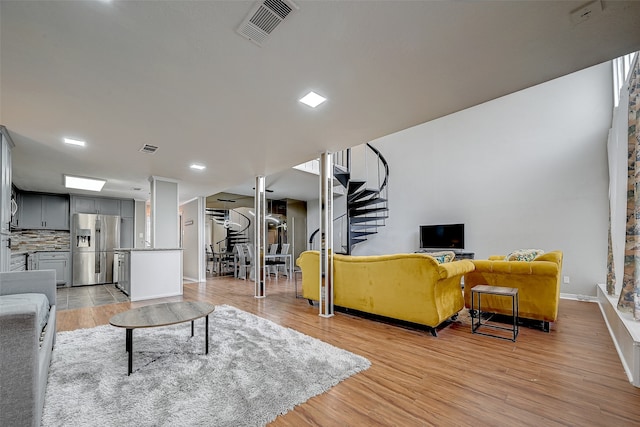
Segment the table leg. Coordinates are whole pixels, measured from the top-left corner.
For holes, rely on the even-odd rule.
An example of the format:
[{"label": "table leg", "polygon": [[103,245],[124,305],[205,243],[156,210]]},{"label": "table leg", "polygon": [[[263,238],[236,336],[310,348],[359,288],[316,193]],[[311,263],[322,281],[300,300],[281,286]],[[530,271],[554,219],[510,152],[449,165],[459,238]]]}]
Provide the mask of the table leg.
[{"label": "table leg", "polygon": [[132,372],[132,355],[133,351],[132,350],[132,329],[126,329],[126,347],[128,354],[128,377]]},{"label": "table leg", "polygon": [[194,335],[194,322],[192,319],[191,324],[191,337],[195,336]]},{"label": "table leg", "polygon": [[208,354],[209,346],[209,317],[207,314],[205,317],[205,354]]}]

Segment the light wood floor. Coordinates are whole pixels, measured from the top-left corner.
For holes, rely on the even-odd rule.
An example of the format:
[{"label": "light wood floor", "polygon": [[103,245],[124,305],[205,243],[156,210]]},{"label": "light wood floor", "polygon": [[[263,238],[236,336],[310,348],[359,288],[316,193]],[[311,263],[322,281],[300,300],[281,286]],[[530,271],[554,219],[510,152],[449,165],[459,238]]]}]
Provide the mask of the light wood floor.
[{"label": "light wood floor", "polygon": [[[327,392],[308,401],[273,422],[273,426],[431,426],[640,426],[640,390],[629,383],[596,303],[560,300],[560,317],[549,333],[522,327],[516,343],[470,333],[470,317],[464,311],[456,322],[440,330],[437,339],[428,332],[409,329],[339,313],[331,319],[319,318],[317,306],[311,307],[306,300],[294,298],[293,283],[282,279],[267,281],[267,298],[258,300],[253,297],[253,283],[229,278],[212,278],[205,283],[184,285],[184,299],[231,305],[363,356],[372,362],[371,368],[344,381]],[[58,332],[106,324],[112,315],[130,308],[156,302],[121,303],[88,308],[59,311]]]}]

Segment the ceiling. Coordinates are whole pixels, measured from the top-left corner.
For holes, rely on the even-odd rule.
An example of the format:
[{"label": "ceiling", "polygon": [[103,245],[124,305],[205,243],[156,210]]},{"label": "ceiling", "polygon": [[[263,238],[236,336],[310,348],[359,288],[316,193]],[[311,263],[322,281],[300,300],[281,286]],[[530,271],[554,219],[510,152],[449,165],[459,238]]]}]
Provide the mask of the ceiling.
[{"label": "ceiling", "polygon": [[[233,1],[0,1],[0,123],[6,126],[16,146],[13,152],[14,182],[20,189],[64,193],[62,173],[107,179],[102,195],[147,199],[150,175],[179,180],[180,201],[225,191],[251,195],[255,175],[265,175],[274,197],[316,198],[317,179],[288,168],[317,157],[319,153],[353,146],[514,92],[640,49],[640,1],[602,1],[603,11],[576,25],[569,14],[587,2],[555,1],[298,1],[299,10],[292,12],[259,47],[235,31],[257,2]],[[297,101],[310,89],[329,99],[314,110]],[[85,148],[67,146],[61,141],[64,136],[87,140]],[[160,147],[154,155],[138,152],[144,143]],[[195,161],[208,167],[199,173],[188,167]]]}]

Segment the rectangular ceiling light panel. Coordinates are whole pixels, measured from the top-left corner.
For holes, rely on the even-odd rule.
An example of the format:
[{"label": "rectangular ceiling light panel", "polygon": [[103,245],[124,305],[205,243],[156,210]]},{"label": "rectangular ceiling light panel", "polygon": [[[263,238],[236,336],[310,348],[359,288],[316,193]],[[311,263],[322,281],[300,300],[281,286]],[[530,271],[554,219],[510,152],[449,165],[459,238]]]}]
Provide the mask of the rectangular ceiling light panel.
[{"label": "rectangular ceiling light panel", "polygon": [[74,139],[70,138],[64,138],[64,141],[66,144],[78,146],[85,146],[85,141],[81,140]]},{"label": "rectangular ceiling light panel", "polygon": [[82,190],[94,191],[98,192],[101,191],[107,180],[72,176],[68,175],[64,175],[65,188],[79,189]]}]

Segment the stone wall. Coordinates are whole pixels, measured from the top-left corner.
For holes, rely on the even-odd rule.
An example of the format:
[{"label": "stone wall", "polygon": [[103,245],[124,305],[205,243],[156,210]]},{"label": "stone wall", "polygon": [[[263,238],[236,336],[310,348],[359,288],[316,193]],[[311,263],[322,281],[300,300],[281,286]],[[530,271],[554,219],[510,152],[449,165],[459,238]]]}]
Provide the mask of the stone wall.
[{"label": "stone wall", "polygon": [[11,235],[11,249],[13,252],[26,251],[54,250],[70,250],[70,235],[69,231],[46,230],[22,230],[20,231],[13,231]]}]

